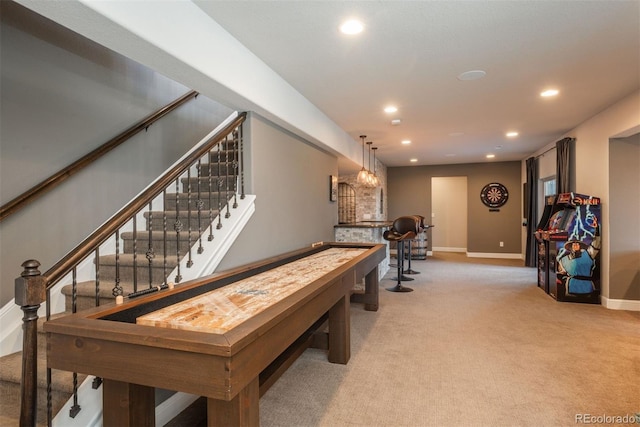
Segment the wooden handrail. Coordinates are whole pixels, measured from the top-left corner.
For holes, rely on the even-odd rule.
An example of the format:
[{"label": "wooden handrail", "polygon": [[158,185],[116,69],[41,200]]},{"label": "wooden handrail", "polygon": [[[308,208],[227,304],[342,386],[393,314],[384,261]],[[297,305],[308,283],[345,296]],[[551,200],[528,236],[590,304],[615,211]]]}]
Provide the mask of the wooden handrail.
[{"label": "wooden handrail", "polygon": [[220,142],[231,132],[245,121],[247,113],[243,111],[228,125],[175,165],[165,174],[146,189],[127,205],[70,252],[44,274],[47,288],[50,288],[99,245],[105,241],[127,222],[130,218],[157,196],[172,182],[179,178],[182,173],[196,160],[209,151],[211,147]]},{"label": "wooden handrail", "polygon": [[144,129],[146,129],[156,121],[198,95],[197,91],[190,91],[181,97],[163,107],[99,147],[74,162],[0,207],[0,221],[21,209],[39,197],[58,186],[64,181],[121,144]]}]

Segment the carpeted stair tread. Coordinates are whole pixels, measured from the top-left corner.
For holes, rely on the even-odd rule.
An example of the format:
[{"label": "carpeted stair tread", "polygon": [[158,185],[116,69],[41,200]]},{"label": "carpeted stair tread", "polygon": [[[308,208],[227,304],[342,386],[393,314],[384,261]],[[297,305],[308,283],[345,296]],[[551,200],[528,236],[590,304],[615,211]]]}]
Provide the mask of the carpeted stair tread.
[{"label": "carpeted stair tread", "polygon": [[[144,216],[147,220],[152,216],[154,220],[157,219],[163,219],[165,215],[168,222],[170,220],[175,220],[176,216],[176,213],[174,209],[170,210],[164,211],[159,211],[155,210],[150,212],[148,211],[144,213]],[[198,209],[190,211],[180,211],[178,217],[186,219],[190,216],[193,219],[197,219],[198,215]],[[202,210],[200,214],[203,218],[208,218],[210,213],[209,210]],[[215,217],[217,213],[217,209],[212,209],[211,214]]]},{"label": "carpeted stair tread", "polygon": [[[166,247],[167,256],[175,256],[178,242],[181,255],[185,254],[194,243],[197,242],[201,235],[206,229],[201,225],[199,231],[197,222],[191,224],[192,231],[188,233],[189,225],[185,223],[184,228],[179,235],[174,231],[167,231],[166,236],[166,244],[164,241],[165,233],[162,231],[157,231],[151,232],[151,246],[155,259],[163,256]],[[123,245],[122,249],[124,254],[133,254],[135,245],[135,251],[138,255],[138,258],[143,257],[145,265],[149,265],[146,257],[149,247],[149,231],[137,231],[136,233],[130,232],[122,233]]]},{"label": "carpeted stair tread", "polygon": [[[166,211],[148,211],[143,213],[148,225],[150,217],[154,223],[153,230],[155,231],[163,231],[163,222],[166,218],[168,229],[172,229],[172,224],[175,222],[176,214],[175,210],[170,210]],[[198,209],[194,211],[180,211],[178,217],[183,223],[187,222],[190,217],[192,221],[197,221],[198,217]],[[200,215],[201,221],[209,221],[210,219],[215,219],[218,213],[217,209],[212,209],[211,211],[207,210],[201,210]]]},{"label": "carpeted stair tread", "polygon": [[[78,297],[88,297],[95,298],[95,281],[78,282],[76,291]],[[99,290],[99,295],[102,302],[103,299],[105,303],[113,302],[111,300],[115,299],[112,292],[114,286],[114,282],[106,283],[102,284]],[[123,294],[126,295],[134,291],[134,286],[132,282],[121,282],[120,285],[123,290]],[[66,296],[70,296],[72,292],[72,285],[67,285],[62,288],[61,292]],[[148,288],[148,283],[140,283],[139,281],[137,289],[140,290]]]},{"label": "carpeted stair tread", "polygon": [[[0,412],[3,416],[0,420],[0,426],[13,426],[18,425],[21,398],[20,389],[22,366],[22,351],[0,358]],[[45,334],[38,334],[37,376],[37,425],[46,427],[47,395],[46,348]],[[51,397],[52,409],[54,416],[71,396],[73,392],[73,373],[59,370],[51,370]],[[78,374],[77,379],[77,385],[81,384],[88,375]]]},{"label": "carpeted stair tread", "polygon": [[198,194],[203,195],[201,194],[210,192],[210,188],[213,192],[217,192],[219,188],[223,191],[226,188],[233,189],[236,184],[237,186],[237,177],[232,175],[228,176],[223,176],[219,177],[200,177],[182,178],[181,180],[183,193],[190,193],[197,198]]},{"label": "carpeted stair tread", "polygon": [[228,167],[224,164],[221,164],[219,168],[217,164],[209,165],[211,164],[202,164],[200,167],[200,172],[201,176],[206,176],[211,175],[212,177],[223,176],[230,176],[234,175],[235,171],[234,167],[230,164]]},{"label": "carpeted stair tread", "polygon": [[[198,212],[197,201],[197,197],[183,193],[177,193],[178,197],[175,193],[168,193],[164,199],[164,206],[167,211],[176,210],[176,205],[178,205],[178,211],[193,212]],[[202,202],[201,210],[217,209],[226,206],[228,200],[234,196],[234,191],[209,192],[203,192],[199,195]]]},{"label": "carpeted stair tread", "polygon": [[[134,264],[134,258],[133,254],[126,254],[122,253],[118,256],[120,267],[132,267]],[[113,255],[104,255],[100,256],[100,264],[101,268],[104,266],[116,266],[116,254]],[[146,258],[138,254],[136,262],[138,267],[143,267],[148,268],[148,264]],[[172,270],[177,264],[175,255],[167,257],[167,267]],[[153,268],[163,268],[164,260],[155,258],[153,264]],[[181,257],[185,255],[182,253]]]},{"label": "carpeted stair tread", "polygon": [[[193,220],[191,226],[191,230],[190,234],[188,228],[189,224],[187,222],[183,223],[183,228],[179,236],[180,241],[188,241],[189,239],[193,242],[199,238],[200,234],[197,229],[197,219],[194,224]],[[140,230],[135,233],[138,242],[144,243],[148,243],[149,237],[149,231],[144,230]],[[151,239],[161,241],[164,239],[165,235],[164,231],[151,231]],[[166,235],[167,241],[176,241],[178,238],[178,234],[173,230],[167,230]],[[124,232],[120,235],[123,240],[133,240],[135,234],[131,231],[132,232]],[[203,231],[204,227],[202,227]]]},{"label": "carpeted stair tread", "polygon": [[[233,149],[225,150],[223,146],[221,151],[216,150],[212,151],[210,157],[208,156],[207,160],[215,163],[220,161],[222,163],[228,163],[230,167],[232,163],[235,159],[235,153]],[[214,163],[214,168],[216,166]]]},{"label": "carpeted stair tread", "polygon": [[[17,352],[0,358],[0,380],[17,384],[21,383],[22,363],[22,352]],[[52,372],[52,389],[68,393],[72,393],[73,389],[73,376],[71,372],[63,371],[54,369]],[[38,368],[38,374],[37,383],[39,388],[46,388],[46,352],[38,352],[37,362]],[[86,376],[78,374],[80,383]]]}]

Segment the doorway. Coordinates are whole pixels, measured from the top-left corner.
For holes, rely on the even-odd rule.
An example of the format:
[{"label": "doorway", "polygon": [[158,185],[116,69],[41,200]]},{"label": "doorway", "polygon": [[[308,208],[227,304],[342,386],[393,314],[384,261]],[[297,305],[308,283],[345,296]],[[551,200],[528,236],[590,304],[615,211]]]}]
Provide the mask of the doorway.
[{"label": "doorway", "polygon": [[431,201],[432,211],[431,223],[436,227],[432,234],[432,245],[433,251],[457,252],[467,252],[467,218],[468,214],[467,197],[467,176],[459,177],[431,177]]}]

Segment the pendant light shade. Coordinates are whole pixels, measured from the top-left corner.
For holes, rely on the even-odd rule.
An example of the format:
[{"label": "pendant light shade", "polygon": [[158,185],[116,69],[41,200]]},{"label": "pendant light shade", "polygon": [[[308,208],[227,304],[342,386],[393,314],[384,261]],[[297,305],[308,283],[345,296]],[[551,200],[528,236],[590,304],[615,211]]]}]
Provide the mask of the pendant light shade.
[{"label": "pendant light shade", "polygon": [[380,186],[380,181],[376,173],[376,151],[378,148],[376,147],[372,147],[372,148],[374,155],[373,175],[374,188]]},{"label": "pendant light shade", "polygon": [[367,185],[368,173],[369,172],[365,169],[364,162],[364,148],[366,135],[360,135],[360,137],[362,141],[362,154],[363,152],[362,161],[362,168],[358,174],[357,179],[358,184]]},{"label": "pendant light shade", "polygon": [[367,172],[366,185],[369,187],[374,187],[374,183],[373,174],[371,171],[371,147],[372,143],[373,142],[370,141],[366,142],[368,149],[368,167]]}]

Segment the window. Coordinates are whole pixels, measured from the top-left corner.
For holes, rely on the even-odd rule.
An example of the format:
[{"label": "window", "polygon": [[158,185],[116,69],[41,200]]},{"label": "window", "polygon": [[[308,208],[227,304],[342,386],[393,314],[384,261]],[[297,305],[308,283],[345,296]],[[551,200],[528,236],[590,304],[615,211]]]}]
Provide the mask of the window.
[{"label": "window", "polygon": [[556,177],[554,176],[541,180],[543,181],[543,185],[544,197],[551,195],[555,195],[556,193]]},{"label": "window", "polygon": [[539,180],[538,191],[538,210],[536,224],[540,221],[542,216],[545,205],[546,197],[552,195],[556,195],[556,177],[557,176],[553,175]]}]

